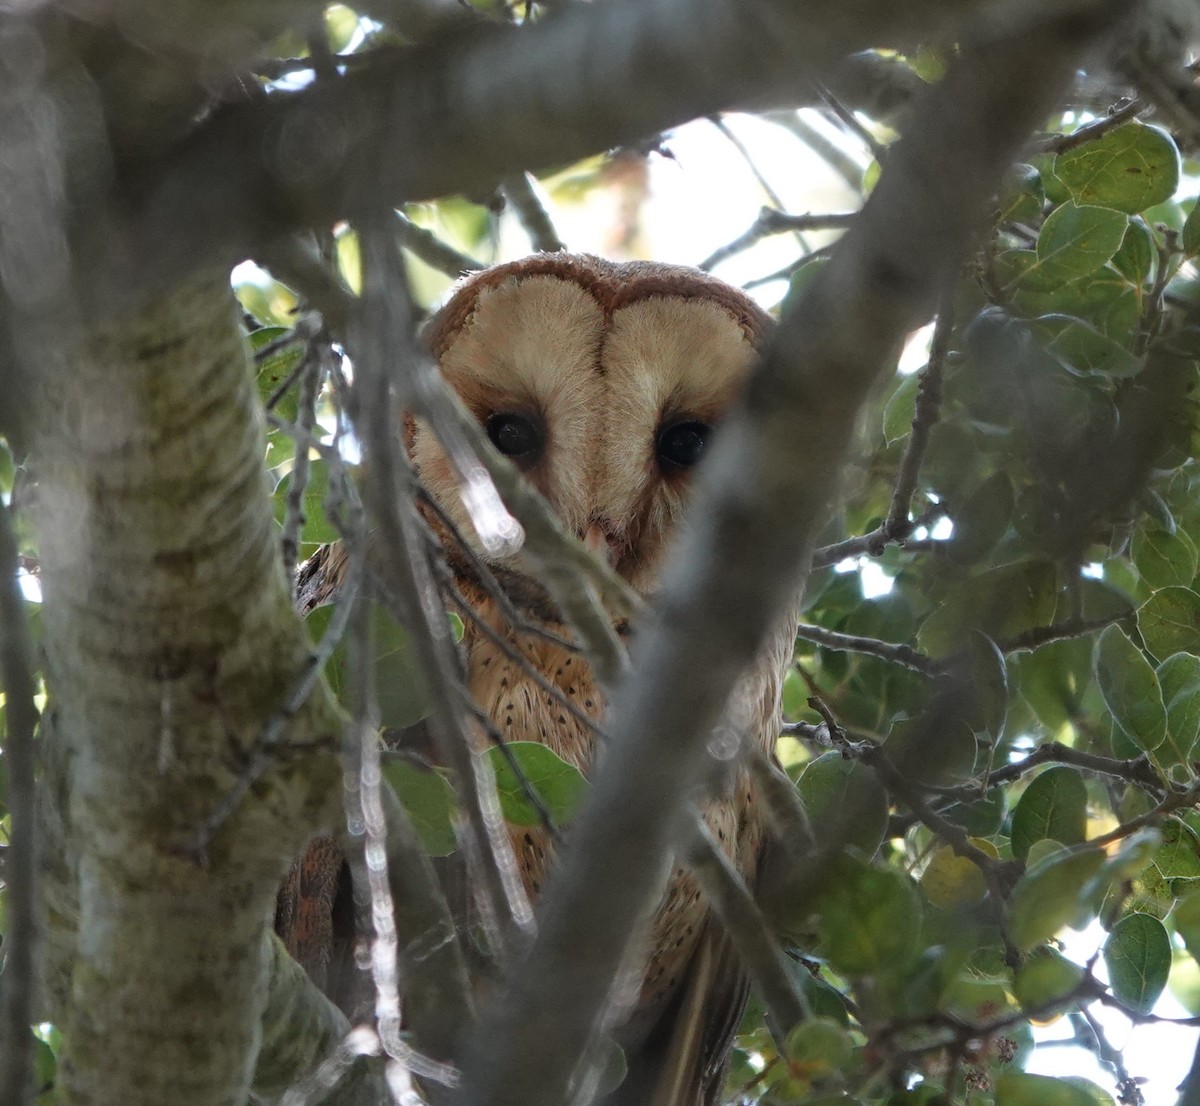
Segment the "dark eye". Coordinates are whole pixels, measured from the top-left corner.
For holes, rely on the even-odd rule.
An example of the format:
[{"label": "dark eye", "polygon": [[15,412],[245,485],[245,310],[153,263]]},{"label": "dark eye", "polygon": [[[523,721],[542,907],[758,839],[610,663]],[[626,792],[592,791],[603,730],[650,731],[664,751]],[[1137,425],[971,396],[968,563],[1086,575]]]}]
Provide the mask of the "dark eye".
[{"label": "dark eye", "polygon": [[486,431],[491,441],[500,452],[518,464],[527,465],[535,463],[541,455],[545,443],[544,434],[540,421],[529,415],[517,412],[499,412],[489,417],[486,423]]},{"label": "dark eye", "polygon": [[657,441],[657,454],[661,467],[670,470],[680,470],[692,467],[701,459],[710,436],[712,428],[707,424],[696,421],[687,421],[668,426],[660,432]]}]

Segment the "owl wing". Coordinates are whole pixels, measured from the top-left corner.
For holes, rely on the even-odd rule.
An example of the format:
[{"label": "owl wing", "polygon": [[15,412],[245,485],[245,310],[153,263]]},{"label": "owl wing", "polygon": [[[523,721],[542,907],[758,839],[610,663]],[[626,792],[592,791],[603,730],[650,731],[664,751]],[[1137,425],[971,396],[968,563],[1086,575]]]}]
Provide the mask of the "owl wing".
[{"label": "owl wing", "polygon": [[679,989],[646,1038],[627,1050],[628,1073],[620,1086],[604,1100],[602,1106],[716,1106],[723,1086],[730,1046],[748,999],[749,979],[728,935],[720,922],[710,915]]}]

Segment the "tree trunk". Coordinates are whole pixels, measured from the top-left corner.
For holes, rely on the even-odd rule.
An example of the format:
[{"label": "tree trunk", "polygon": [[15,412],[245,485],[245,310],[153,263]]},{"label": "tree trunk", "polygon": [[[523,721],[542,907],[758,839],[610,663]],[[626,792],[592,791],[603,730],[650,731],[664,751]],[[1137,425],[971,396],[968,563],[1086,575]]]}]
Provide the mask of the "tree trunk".
[{"label": "tree trunk", "polygon": [[257,402],[227,280],[218,273],[172,290],[137,313],[87,334],[40,394],[36,459],[45,603],[45,640],[51,703],[45,754],[44,824],[48,944],[44,975],[53,1019],[65,1032],[61,1086],[69,1103],[244,1104],[253,1074],[270,973],[269,943],[275,887],[307,833],[336,819],[339,773],[335,756],[288,759],[289,744],[323,740],[336,750],[340,716],[323,683],[301,706],[267,754],[266,769],[222,819],[213,816],[246,781],[265,722],[281,710],[308,657],[309,645],[292,611],[269,506]]}]

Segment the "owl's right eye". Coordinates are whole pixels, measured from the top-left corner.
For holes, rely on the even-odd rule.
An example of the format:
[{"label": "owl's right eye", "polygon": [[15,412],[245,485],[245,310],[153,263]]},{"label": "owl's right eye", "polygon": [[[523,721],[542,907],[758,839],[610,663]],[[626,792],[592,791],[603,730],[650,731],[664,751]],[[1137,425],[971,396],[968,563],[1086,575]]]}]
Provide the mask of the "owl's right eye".
[{"label": "owl's right eye", "polygon": [[541,456],[545,443],[545,435],[540,421],[522,412],[499,412],[490,416],[486,423],[486,431],[491,441],[499,451],[519,465],[526,466],[534,464]]}]

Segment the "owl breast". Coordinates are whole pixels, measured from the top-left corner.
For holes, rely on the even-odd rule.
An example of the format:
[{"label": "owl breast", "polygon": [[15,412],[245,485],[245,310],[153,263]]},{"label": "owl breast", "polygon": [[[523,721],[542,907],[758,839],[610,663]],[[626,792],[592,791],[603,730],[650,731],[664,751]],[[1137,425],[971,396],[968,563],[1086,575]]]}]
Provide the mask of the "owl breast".
[{"label": "owl breast", "polygon": [[[507,741],[532,741],[547,745],[562,759],[589,776],[598,750],[598,728],[603,722],[604,700],[583,657],[539,638],[510,632],[506,634],[507,652],[477,630],[464,632],[469,692],[482,708],[498,738]],[[685,868],[674,870],[651,926],[648,943],[651,952],[637,1006],[644,1012],[659,1007],[674,990],[699,938],[707,912],[698,883]],[[703,814],[712,834],[746,878],[752,878],[762,831],[744,774],[740,772],[726,794],[708,803]],[[542,826],[509,826],[511,844],[527,891],[536,901],[555,855],[549,830]],[[581,717],[597,722],[597,728],[589,727]],[[534,671],[544,679],[534,680]]]}]

